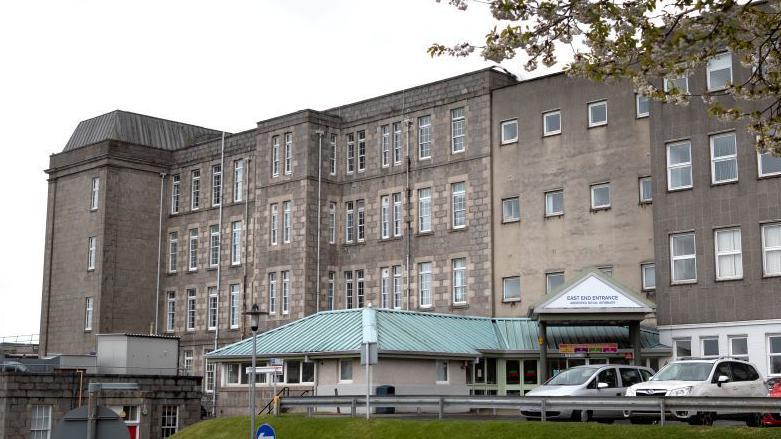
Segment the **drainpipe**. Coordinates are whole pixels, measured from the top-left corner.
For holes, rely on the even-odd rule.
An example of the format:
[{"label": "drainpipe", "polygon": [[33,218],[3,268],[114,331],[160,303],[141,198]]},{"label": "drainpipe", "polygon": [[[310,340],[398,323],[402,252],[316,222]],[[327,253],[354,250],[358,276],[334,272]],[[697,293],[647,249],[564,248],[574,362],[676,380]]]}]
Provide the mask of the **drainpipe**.
[{"label": "drainpipe", "polygon": [[[242,297],[243,311],[247,312],[247,265],[249,260],[247,252],[248,250],[249,220],[248,215],[249,193],[249,178],[252,158],[248,157],[246,160],[247,164],[246,168],[245,187],[245,195],[244,199],[245,207],[244,218],[243,249],[242,254],[244,258],[243,267],[243,299]],[[246,329],[246,325],[242,325],[242,338],[244,337]]]},{"label": "drainpipe", "polygon": [[322,138],[325,132],[321,129],[317,129],[316,133],[318,136],[318,187],[317,210],[317,236],[316,277],[316,312],[319,312],[319,302],[321,295],[320,285],[321,283],[320,277],[321,251],[321,196],[322,174]]},{"label": "drainpipe", "polygon": [[412,233],[410,212],[411,210],[411,198],[410,179],[411,157],[410,153],[412,128],[412,122],[410,119],[406,119],[407,130],[406,173],[406,180],[405,187],[407,210],[406,208],[407,223],[406,244],[405,242],[406,263],[406,292],[407,296],[406,305],[407,310],[411,309],[411,289],[410,274],[411,252],[411,235]]},{"label": "drainpipe", "polygon": [[[225,133],[222,131],[221,144],[221,157],[220,164],[221,168],[220,201],[219,210],[218,233],[219,238],[217,268],[217,295],[216,318],[214,341],[214,350],[216,350],[218,345],[219,327],[219,320],[221,285],[221,260],[222,236],[223,208],[224,202],[223,191],[225,179],[224,155],[225,139]],[[212,406],[213,414],[216,413],[216,367],[215,370],[215,388],[212,397]],[[208,308],[208,301],[207,303],[207,310]]]},{"label": "drainpipe", "polygon": [[160,293],[161,262],[162,242],[163,209],[165,181],[166,173],[161,171],[160,175],[161,179],[160,192],[159,225],[158,239],[157,270],[156,289],[155,312],[154,334],[158,334],[159,311],[160,305],[159,299]]}]

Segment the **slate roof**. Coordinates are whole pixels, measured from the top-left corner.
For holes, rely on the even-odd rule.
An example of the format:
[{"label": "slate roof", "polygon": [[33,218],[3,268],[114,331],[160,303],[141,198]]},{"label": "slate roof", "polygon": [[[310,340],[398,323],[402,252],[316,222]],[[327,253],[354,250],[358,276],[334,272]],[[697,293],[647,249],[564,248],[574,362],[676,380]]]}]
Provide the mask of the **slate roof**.
[{"label": "slate roof", "polygon": [[120,110],[117,110],[80,122],[63,150],[65,152],[107,140],[113,140],[171,151],[183,148],[204,141],[221,137],[222,132],[198,126],[158,118]]},{"label": "slate roof", "polygon": [[[490,318],[383,309],[375,309],[378,337],[378,350],[380,354],[406,354],[413,355],[428,354],[471,357],[481,356],[485,352],[520,351],[536,352],[538,348],[537,341],[538,322],[528,318]],[[324,354],[358,354],[362,340],[362,309],[325,311],[314,314],[258,335],[256,353],[260,357]],[[564,327],[550,326],[548,330],[550,349],[557,349],[559,342],[584,343],[617,342],[620,348],[629,348],[628,328],[619,326],[576,326]],[[248,338],[219,349],[206,355],[211,359],[249,358],[252,351],[252,339]],[[658,332],[644,327],[641,334],[642,349],[670,350],[669,346],[659,345]]]}]

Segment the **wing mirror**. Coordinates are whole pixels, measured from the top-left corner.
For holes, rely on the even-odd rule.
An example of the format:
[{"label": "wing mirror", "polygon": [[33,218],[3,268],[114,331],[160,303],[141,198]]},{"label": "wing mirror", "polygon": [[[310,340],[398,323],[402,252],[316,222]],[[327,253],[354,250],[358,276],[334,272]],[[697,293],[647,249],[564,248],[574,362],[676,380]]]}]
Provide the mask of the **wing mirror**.
[{"label": "wing mirror", "polygon": [[725,375],[720,375],[717,379],[717,384],[720,388],[721,385],[730,381],[729,377]]},{"label": "wing mirror", "polygon": [[597,387],[598,389],[602,389],[607,388],[609,387],[607,383],[603,382],[598,382]]}]

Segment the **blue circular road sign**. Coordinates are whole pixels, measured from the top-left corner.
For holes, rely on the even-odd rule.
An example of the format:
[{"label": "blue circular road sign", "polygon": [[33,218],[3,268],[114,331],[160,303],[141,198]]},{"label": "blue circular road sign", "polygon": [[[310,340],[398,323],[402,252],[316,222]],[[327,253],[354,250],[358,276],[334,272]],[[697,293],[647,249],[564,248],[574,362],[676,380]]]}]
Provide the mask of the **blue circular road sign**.
[{"label": "blue circular road sign", "polygon": [[276,436],[274,428],[268,424],[263,424],[257,429],[256,436],[257,439],[262,438],[274,439]]}]

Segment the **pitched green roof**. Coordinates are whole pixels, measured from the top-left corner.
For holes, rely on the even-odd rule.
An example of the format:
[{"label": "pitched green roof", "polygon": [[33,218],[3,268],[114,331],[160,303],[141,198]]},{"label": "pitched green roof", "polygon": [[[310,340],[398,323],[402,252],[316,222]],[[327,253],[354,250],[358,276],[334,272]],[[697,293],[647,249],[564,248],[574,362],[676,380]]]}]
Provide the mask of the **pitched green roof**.
[{"label": "pitched green roof", "polygon": [[[464,356],[468,357],[479,356],[484,352],[519,351],[537,351],[538,326],[536,321],[526,318],[490,318],[382,309],[373,309],[376,319],[379,352],[387,354],[423,354]],[[258,335],[257,342],[257,355],[262,357],[316,354],[358,354],[362,342],[363,309],[346,310],[320,312]],[[556,349],[561,342],[580,343],[617,342],[621,348],[628,347],[629,343],[628,329],[620,326],[574,326],[568,327],[550,326],[548,330],[550,349]],[[232,358],[248,358],[252,352],[252,339],[248,338],[207,354],[209,359]],[[657,332],[645,329],[641,332],[642,348],[669,348],[659,345]]]}]

